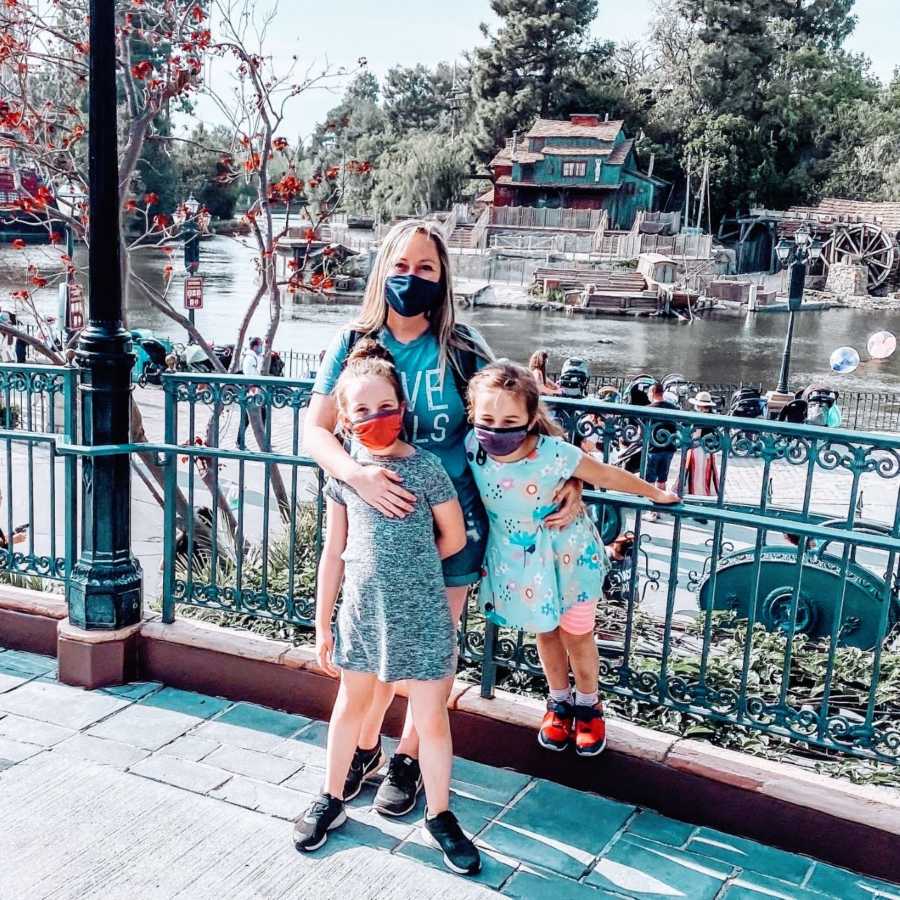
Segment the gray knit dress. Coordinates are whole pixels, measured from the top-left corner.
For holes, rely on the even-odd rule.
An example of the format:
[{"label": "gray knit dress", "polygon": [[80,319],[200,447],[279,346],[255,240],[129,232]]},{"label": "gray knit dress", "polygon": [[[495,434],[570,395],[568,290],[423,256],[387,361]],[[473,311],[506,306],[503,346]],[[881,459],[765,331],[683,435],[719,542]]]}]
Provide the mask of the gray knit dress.
[{"label": "gray knit dress", "polygon": [[455,639],[439,555],[436,547],[432,507],[456,498],[455,488],[437,456],[418,447],[410,457],[375,457],[362,447],[354,447],[353,457],[362,464],[375,464],[392,470],[403,476],[403,486],[418,498],[413,512],[401,519],[392,519],[367,504],[347,485],[331,478],[325,489],[326,496],[346,507],[348,526],[342,599],[337,618],[334,664],[348,670],[373,673],[384,683],[402,680],[438,680],[453,674],[455,663]]}]

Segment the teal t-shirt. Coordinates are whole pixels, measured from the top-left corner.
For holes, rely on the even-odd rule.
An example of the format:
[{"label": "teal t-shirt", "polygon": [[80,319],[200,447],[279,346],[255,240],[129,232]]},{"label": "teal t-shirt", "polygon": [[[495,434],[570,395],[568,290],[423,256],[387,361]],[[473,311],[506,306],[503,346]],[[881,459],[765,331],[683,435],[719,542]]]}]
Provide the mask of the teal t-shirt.
[{"label": "teal t-shirt", "polygon": [[[464,441],[468,428],[466,406],[457,389],[455,380],[449,366],[442,372],[437,338],[429,331],[409,343],[400,343],[385,326],[377,338],[392,354],[406,395],[407,411],[405,423],[407,440],[439,456],[455,487],[464,510],[468,509],[471,496],[478,494],[466,460]],[[317,394],[332,394],[348,354],[349,330],[343,330],[333,338],[317,374],[313,389]],[[479,358],[478,369],[488,363]],[[471,329],[477,342],[481,338]]]}]

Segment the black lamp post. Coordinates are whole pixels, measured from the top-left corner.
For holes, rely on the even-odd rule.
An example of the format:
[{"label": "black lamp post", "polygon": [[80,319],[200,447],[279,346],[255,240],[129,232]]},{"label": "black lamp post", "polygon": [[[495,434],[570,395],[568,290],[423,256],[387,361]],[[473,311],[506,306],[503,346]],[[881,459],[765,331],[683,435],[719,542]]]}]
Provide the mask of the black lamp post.
[{"label": "black lamp post", "polygon": [[785,338],[778,384],[775,391],[769,393],[769,406],[778,409],[794,397],[789,388],[789,377],[795,313],[801,308],[808,263],[820,259],[822,252],[821,242],[813,238],[806,226],[801,226],[795,234],[793,241],[783,238],[777,244],[776,253],[780,263],[789,269],[788,307],[789,311],[788,329]]},{"label": "black lamp post", "polygon": [[[188,198],[183,204],[182,224],[184,267],[187,274],[192,275],[196,274],[199,269],[200,261],[200,229],[197,219],[197,215],[200,205],[191,192]],[[189,308],[188,313],[191,326],[195,326],[195,308]],[[189,341],[193,342],[192,334]]]},{"label": "black lamp post", "polygon": [[[88,327],[81,333],[76,358],[84,374],[80,387],[83,443],[91,446],[128,444],[130,437],[131,370],[134,362],[129,331],[124,330],[120,260],[120,204],[117,149],[115,0],[90,0],[89,165],[89,278]],[[127,452],[82,458],[82,548],[68,585],[69,616],[73,625],[87,629],[115,630],[141,621],[142,576],[140,566],[131,553],[130,526],[130,464]]]}]

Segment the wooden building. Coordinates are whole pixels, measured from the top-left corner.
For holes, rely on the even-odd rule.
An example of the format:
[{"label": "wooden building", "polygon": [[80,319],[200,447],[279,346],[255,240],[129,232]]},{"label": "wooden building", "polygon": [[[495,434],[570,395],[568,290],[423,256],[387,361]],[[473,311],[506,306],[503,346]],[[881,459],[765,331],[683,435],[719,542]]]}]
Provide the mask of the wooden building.
[{"label": "wooden building", "polygon": [[568,121],[537,119],[525,136],[514,135],[490,163],[495,187],[483,199],[497,207],[507,206],[606,210],[610,227],[617,229],[629,229],[638,212],[657,210],[660,191],[667,183],[652,175],[652,160],[648,173],[639,170],[633,139],[626,138],[622,121],[602,119],[597,114],[572,114]]}]

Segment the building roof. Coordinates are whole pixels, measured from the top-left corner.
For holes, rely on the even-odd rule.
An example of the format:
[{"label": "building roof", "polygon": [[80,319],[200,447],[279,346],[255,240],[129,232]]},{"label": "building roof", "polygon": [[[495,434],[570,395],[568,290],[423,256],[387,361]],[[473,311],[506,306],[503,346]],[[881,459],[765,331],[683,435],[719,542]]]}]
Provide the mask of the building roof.
[{"label": "building roof", "polygon": [[542,148],[543,155],[576,156],[610,156],[614,151],[610,148],[588,147],[558,147],[549,145]]},{"label": "building roof", "polygon": [[628,139],[615,146],[607,162],[611,165],[623,165],[634,146],[634,139]]},{"label": "building roof", "polygon": [[577,137],[592,138],[604,141],[613,141],[625,123],[621,120],[615,120],[600,122],[596,126],[582,125],[576,125],[569,121],[545,119],[538,118],[524,137],[529,138],[564,137]]},{"label": "building roof", "polygon": [[900,202],[883,202],[846,200],[835,198],[825,198],[815,207],[792,206],[786,213],[799,218],[817,218],[823,221],[863,221],[879,224],[894,232],[900,231]]}]

